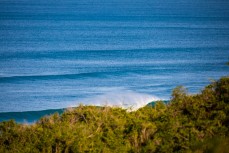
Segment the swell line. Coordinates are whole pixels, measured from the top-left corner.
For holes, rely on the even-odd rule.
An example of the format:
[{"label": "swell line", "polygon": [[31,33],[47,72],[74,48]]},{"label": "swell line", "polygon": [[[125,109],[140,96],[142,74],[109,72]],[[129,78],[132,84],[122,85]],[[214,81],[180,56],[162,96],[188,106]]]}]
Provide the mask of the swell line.
[{"label": "swell line", "polygon": [[100,76],[103,72],[88,72],[90,73],[85,73],[69,74],[65,74],[49,75],[38,75],[22,76],[8,76],[0,77],[0,82],[7,82],[16,81],[33,80],[47,80],[64,79],[75,79],[85,77],[96,77]]}]

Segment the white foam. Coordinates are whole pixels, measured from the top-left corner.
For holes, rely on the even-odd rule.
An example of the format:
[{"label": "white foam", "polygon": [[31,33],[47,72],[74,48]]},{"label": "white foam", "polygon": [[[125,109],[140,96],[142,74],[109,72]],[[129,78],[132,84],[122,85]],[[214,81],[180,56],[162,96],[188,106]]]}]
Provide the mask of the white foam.
[{"label": "white foam", "polygon": [[158,97],[147,94],[134,92],[132,91],[126,90],[128,91],[124,90],[122,91],[117,91],[109,92],[105,94],[90,98],[82,100],[81,102],[82,104],[98,106],[108,106],[119,107],[124,108],[130,110],[136,110],[144,106],[153,101],[161,100]]}]

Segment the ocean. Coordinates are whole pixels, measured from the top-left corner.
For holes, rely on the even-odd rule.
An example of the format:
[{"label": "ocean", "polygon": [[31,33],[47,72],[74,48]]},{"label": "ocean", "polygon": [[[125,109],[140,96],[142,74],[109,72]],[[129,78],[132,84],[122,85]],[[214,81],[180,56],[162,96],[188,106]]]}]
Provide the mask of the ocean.
[{"label": "ocean", "polygon": [[[229,0],[160,0],[86,0],[80,1],[68,0],[64,1],[44,0],[37,1],[33,0],[0,0],[0,121],[12,118],[18,121],[32,121],[54,110],[59,111],[63,108],[74,107],[80,104],[102,106],[118,106],[126,108],[132,107],[136,109],[143,106],[152,101],[170,99],[173,88],[179,85],[185,86],[191,94],[199,93],[206,85],[223,76],[228,76],[229,66],[226,64],[229,60]],[[31,117],[22,117],[26,114]]]}]

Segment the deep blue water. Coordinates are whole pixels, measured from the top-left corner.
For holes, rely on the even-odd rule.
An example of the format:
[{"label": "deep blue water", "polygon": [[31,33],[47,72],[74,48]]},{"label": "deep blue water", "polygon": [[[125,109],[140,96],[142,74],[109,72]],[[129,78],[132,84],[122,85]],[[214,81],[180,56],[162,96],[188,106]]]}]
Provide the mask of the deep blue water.
[{"label": "deep blue water", "polygon": [[229,61],[229,1],[225,0],[128,0],[88,0],[78,1],[70,0],[64,1],[44,0],[40,1],[30,0],[0,0],[0,113],[0,121],[5,119],[8,112],[19,112],[30,111],[29,114],[35,111],[64,108],[78,105],[79,103],[100,105],[102,103],[110,103],[114,105],[144,105],[151,95],[155,99],[169,100],[172,89],[178,85],[184,85],[192,93],[199,93],[202,88],[213,80],[229,74],[229,67],[225,63]]}]

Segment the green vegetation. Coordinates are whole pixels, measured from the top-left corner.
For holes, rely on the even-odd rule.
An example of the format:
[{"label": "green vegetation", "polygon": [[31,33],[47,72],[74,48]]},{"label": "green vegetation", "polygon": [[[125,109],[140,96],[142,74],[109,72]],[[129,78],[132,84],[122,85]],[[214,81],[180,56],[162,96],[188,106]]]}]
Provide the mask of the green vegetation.
[{"label": "green vegetation", "polygon": [[194,95],[189,95],[184,87],[178,87],[173,90],[172,97],[170,103],[166,105],[162,102],[158,102],[152,107],[147,106],[131,113],[121,108],[82,106],[67,110],[61,115],[55,114],[41,118],[37,123],[30,125],[18,124],[13,121],[0,122],[0,152],[10,152],[14,153],[19,152],[42,152],[46,153],[53,152],[57,153],[62,152],[66,153],[71,152],[115,152],[119,153],[130,152],[167,152],[194,152],[198,153],[209,152],[228,152],[229,138],[229,78],[225,77],[207,86],[200,94]]}]

